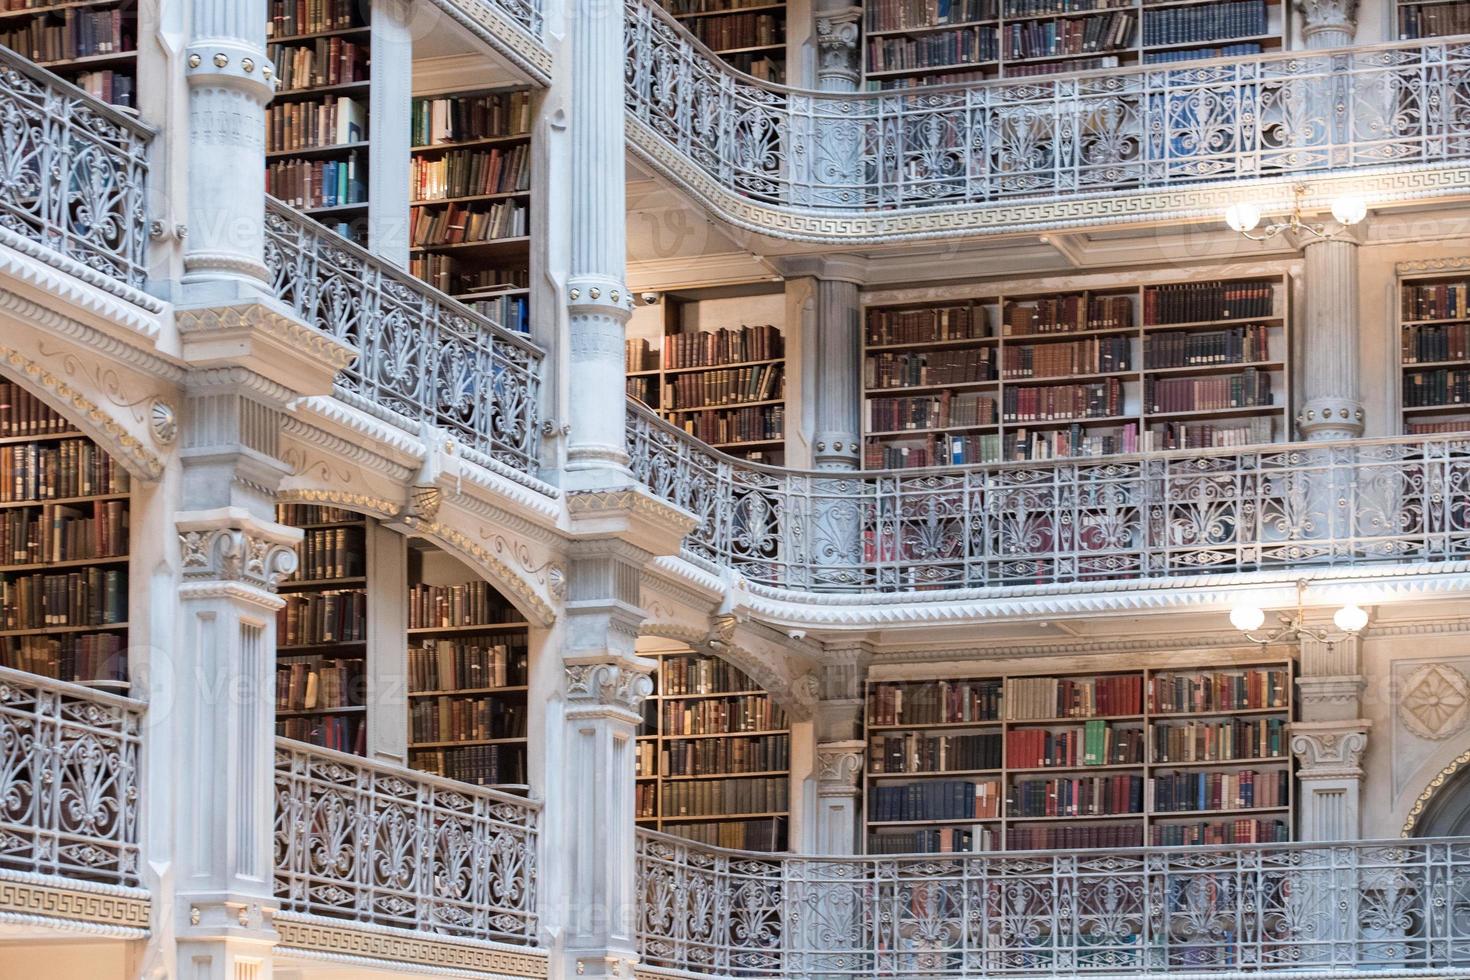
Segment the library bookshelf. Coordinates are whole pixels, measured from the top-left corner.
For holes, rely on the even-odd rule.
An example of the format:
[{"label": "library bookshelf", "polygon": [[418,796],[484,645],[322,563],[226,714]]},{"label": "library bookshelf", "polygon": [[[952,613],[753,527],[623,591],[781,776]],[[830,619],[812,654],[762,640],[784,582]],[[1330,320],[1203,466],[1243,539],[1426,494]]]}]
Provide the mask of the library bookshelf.
[{"label": "library bookshelf", "polygon": [[1013,78],[1143,64],[1155,64],[1259,53],[1283,47],[1287,15],[1281,0],[880,0],[865,7],[864,67],[869,89],[903,88],[1000,77]]},{"label": "library bookshelf", "polygon": [[1224,665],[1180,666],[1071,674],[998,676],[916,681],[869,680],[867,691],[866,827],[868,853],[1065,849],[1291,840],[1294,784],[1287,729],[1293,717],[1294,665],[1289,656]]},{"label": "library bookshelf", "polygon": [[788,848],[791,732],[784,711],[746,675],[722,660],[685,650],[652,654],[658,663],[655,693],[644,702],[644,720],[637,739],[636,817],[638,825],[716,845],[748,850],[779,851]]},{"label": "library bookshelf", "polygon": [[368,244],[369,113],[371,42],[370,5],[343,0],[304,4],[291,0],[271,0],[267,32],[267,57],[276,70],[277,90],[267,111],[266,142],[267,193],[307,213],[333,231],[362,245]]},{"label": "library bookshelf", "polygon": [[130,480],[127,471],[59,414],[13,383],[0,380],[0,579],[0,666],[120,692],[128,690],[128,596]]},{"label": "library bookshelf", "polygon": [[1399,313],[1400,413],[1405,434],[1422,434],[1470,431],[1470,270],[1457,273],[1401,277]]},{"label": "library bookshelf", "polygon": [[529,333],[530,259],[530,217],[532,210],[531,118],[533,93],[528,89],[489,89],[416,97],[412,104],[410,198],[410,269],[413,274],[515,332]]},{"label": "library bookshelf", "polygon": [[1470,33],[1470,3],[1465,0],[1395,0],[1394,7],[1395,25],[1398,39],[1404,40],[1457,35]]},{"label": "library bookshelf", "polygon": [[281,584],[277,592],[285,604],[277,613],[276,684],[276,725],[277,735],[345,752],[364,754],[367,722],[368,616],[367,518],[357,513],[333,507],[294,503],[277,504],[277,521],[303,530],[297,573]]},{"label": "library bookshelf", "polygon": [[786,82],[787,3],[759,0],[661,0],[665,9],[716,54],[736,69],[759,79],[779,83]]},{"label": "library bookshelf", "polygon": [[528,790],[527,762],[528,648],[529,626],[511,604],[485,581],[469,577],[467,567],[426,542],[414,541],[408,555],[407,681],[410,767],[474,784],[521,792]]},{"label": "library bookshelf", "polygon": [[137,41],[139,34],[139,3],[131,0],[0,0],[0,43],[80,87],[98,99],[126,109],[137,109]]},{"label": "library bookshelf", "polygon": [[993,294],[964,299],[867,307],[864,334],[864,463],[867,468],[904,468],[1268,443],[1290,436],[1290,291],[1284,274],[1042,294]]},{"label": "library bookshelf", "polygon": [[669,422],[720,450],[752,461],[780,463],[783,459],[785,440],[786,386],[785,336],[775,324],[743,324],[705,329],[684,326],[682,311],[687,304],[665,296],[663,329],[656,348],[646,337],[626,340],[625,368],[628,394],[654,409]]}]

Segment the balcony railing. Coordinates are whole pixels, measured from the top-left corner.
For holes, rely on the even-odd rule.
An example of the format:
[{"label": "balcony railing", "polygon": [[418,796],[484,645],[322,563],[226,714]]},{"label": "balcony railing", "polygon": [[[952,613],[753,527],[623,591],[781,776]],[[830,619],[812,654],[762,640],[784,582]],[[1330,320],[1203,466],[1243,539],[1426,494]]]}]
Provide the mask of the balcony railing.
[{"label": "balcony railing", "polygon": [[1059,460],[965,468],[838,473],[789,470],[743,462],[711,449],[629,402],[628,445],[633,471],[654,493],[694,513],[701,522],[685,540],[686,555],[706,563],[738,571],[755,585],[807,592],[885,592],[1080,583],[1189,575],[1470,559],[1470,436],[1433,436]]},{"label": "balcony railing", "polygon": [[1470,98],[1470,45],[1459,39],[1322,51],[1293,51],[1207,61],[895,91],[836,94],[805,91],[757,81],[728,67],[650,0],[625,0],[627,111],[717,186],[748,201],[794,209],[884,211],[982,204],[1058,195],[1115,194],[1121,189],[1158,190],[1210,181],[1302,177],[1331,170],[1440,165],[1470,157],[1470,139],[1460,118]]},{"label": "balcony railing", "polygon": [[145,279],[147,150],[150,130],[8,49],[0,46],[0,227],[62,254],[103,275],[139,288]]},{"label": "balcony railing", "polygon": [[727,851],[640,830],[638,843],[639,945],[645,964],[695,973],[742,977],[825,978],[890,976],[932,978],[998,976],[1099,977],[1202,974],[1215,979],[1261,975],[1465,976],[1470,973],[1470,839],[1204,847],[1139,850],[814,858]]},{"label": "balcony railing", "polygon": [[276,798],[275,837],[276,892],[284,910],[467,938],[529,944],[536,940],[536,860],[539,805],[522,798],[283,739],[277,739],[275,780]]},{"label": "balcony railing", "polygon": [[140,729],[144,705],[131,699],[0,667],[0,868],[136,888],[140,882],[138,829]]},{"label": "balcony railing", "polygon": [[267,200],[265,256],[277,296],[306,321],[359,351],[356,362],[338,377],[338,395],[366,410],[413,428],[425,421],[448,431],[457,442],[519,472],[535,475],[538,464],[538,416],[543,353],[535,345],[362,249],[280,202]]}]

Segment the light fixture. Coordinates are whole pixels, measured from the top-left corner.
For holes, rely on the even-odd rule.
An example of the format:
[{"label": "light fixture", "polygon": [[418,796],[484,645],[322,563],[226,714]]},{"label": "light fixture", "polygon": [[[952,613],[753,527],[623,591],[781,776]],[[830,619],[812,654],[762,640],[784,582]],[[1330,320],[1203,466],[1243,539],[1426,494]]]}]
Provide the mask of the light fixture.
[{"label": "light fixture", "polygon": [[[1251,202],[1238,202],[1227,207],[1224,213],[1224,220],[1231,229],[1252,241],[1265,241],[1288,232],[1299,235],[1308,235],[1325,240],[1335,238],[1337,231],[1330,231],[1321,223],[1309,223],[1303,220],[1301,200],[1306,191],[1304,184],[1293,187],[1293,204],[1289,215],[1269,223],[1258,233],[1253,232],[1261,222],[1261,209]],[[1331,207],[1332,216],[1343,226],[1355,225],[1366,218],[1367,204],[1360,196],[1346,195],[1333,200]]]},{"label": "light fixture", "polygon": [[1296,582],[1297,600],[1296,609],[1292,615],[1282,614],[1278,617],[1279,625],[1262,633],[1258,632],[1264,624],[1265,614],[1259,607],[1244,604],[1233,607],[1229,615],[1231,625],[1252,642],[1266,644],[1291,641],[1306,638],[1324,642],[1334,642],[1359,633],[1368,625],[1369,613],[1354,603],[1347,603],[1333,614],[1333,622],[1339,632],[1335,633],[1324,628],[1310,626],[1305,623],[1303,600],[1306,584],[1303,579]]}]

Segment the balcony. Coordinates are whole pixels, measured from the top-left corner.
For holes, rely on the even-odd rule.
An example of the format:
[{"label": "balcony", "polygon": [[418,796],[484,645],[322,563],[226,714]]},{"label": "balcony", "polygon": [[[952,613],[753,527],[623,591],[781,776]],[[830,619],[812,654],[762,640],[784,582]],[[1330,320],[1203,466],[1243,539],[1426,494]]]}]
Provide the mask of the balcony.
[{"label": "balcony", "polygon": [[1345,976],[1366,977],[1464,976],[1470,968],[1470,841],[1458,839],[1051,853],[944,854],[891,857],[800,857],[728,851],[641,831],[638,842],[639,946],[645,965],[696,974],[747,977],[1114,977],[1206,975],[1212,978]]}]

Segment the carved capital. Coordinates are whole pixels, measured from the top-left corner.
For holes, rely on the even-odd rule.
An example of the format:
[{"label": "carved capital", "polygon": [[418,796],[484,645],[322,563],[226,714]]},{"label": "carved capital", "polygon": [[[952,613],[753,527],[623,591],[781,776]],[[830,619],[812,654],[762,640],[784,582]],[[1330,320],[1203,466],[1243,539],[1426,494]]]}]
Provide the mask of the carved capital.
[{"label": "carved capital", "polygon": [[1294,723],[1291,729],[1291,748],[1299,763],[1298,777],[1303,780],[1326,779],[1361,779],[1364,774],[1359,763],[1367,745],[1369,721],[1358,719],[1347,725],[1332,723]]},{"label": "carved capital", "polygon": [[858,781],[862,771],[866,744],[861,741],[844,741],[818,744],[816,751],[816,770],[819,796],[845,795],[856,796],[859,792]]},{"label": "carved capital", "polygon": [[235,583],[273,592],[279,583],[297,569],[298,558],[295,546],[301,537],[301,531],[259,521],[239,508],[221,508],[213,511],[180,514],[177,524],[183,578],[187,581]]},{"label": "carved capital", "polygon": [[1316,33],[1339,32],[1346,35],[1340,39],[1342,43],[1349,43],[1356,31],[1357,21],[1358,0],[1296,0],[1296,5],[1303,18],[1303,34],[1309,38]]},{"label": "carved capital", "polygon": [[820,87],[825,90],[839,89],[850,90],[855,88],[860,78],[859,43],[861,8],[850,7],[838,10],[817,12],[815,35],[818,47],[818,77]]},{"label": "carved capital", "polygon": [[642,703],[653,691],[653,682],[650,673],[652,661],[610,661],[567,663],[565,669],[567,700],[573,704],[585,708],[613,708],[635,714],[640,710]]}]

